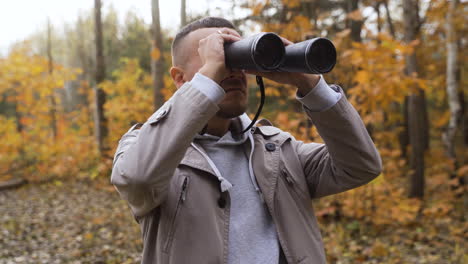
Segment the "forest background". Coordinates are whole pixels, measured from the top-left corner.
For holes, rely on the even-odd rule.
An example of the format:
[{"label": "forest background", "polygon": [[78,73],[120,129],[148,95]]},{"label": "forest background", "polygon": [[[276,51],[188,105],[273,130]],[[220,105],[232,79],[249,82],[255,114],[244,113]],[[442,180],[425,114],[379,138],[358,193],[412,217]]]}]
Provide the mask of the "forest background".
[{"label": "forest background", "polygon": [[[245,36],[264,31],[274,32],[296,43],[314,37],[326,37],[333,41],[338,51],[337,66],[324,78],[343,87],[349,99],[359,112],[383,159],[384,169],[381,175],[369,184],[355,190],[313,201],[323,234],[328,260],[332,263],[468,263],[467,246],[467,205],[468,157],[467,66],[467,1],[379,0],[224,0],[229,9],[210,8],[203,13],[193,12],[181,0],[180,26],[201,17],[216,14],[231,19]],[[79,13],[76,23],[55,25],[47,23],[25,41],[17,43],[0,59],[0,133],[4,138],[0,142],[0,186],[16,186],[26,182],[27,186],[42,185],[56,190],[84,182],[103,192],[111,192],[118,198],[109,182],[113,154],[120,138],[135,122],[143,122],[174,93],[175,87],[168,72],[171,65],[170,47],[174,33],[160,26],[160,9],[158,0],[148,0],[148,9],[152,10],[153,23],[148,24],[134,12],[128,12],[124,20],[120,20],[111,2],[95,0],[95,9]],[[262,116],[301,140],[322,142],[313,124],[307,119],[295,97],[295,89],[266,80],[267,101]],[[254,79],[249,79],[250,93],[249,113],[255,113],[259,95]],[[141,247],[137,229],[130,229],[134,253],[138,254]],[[90,245],[99,245],[98,234],[87,230],[83,240]],[[14,218],[0,222],[8,232],[20,232]],[[109,249],[104,257],[105,262],[120,263]],[[99,226],[109,222],[98,215],[91,223]],[[14,258],[16,253],[6,250],[0,258]],[[92,255],[78,252],[73,258],[79,259],[85,255],[94,259]],[[129,210],[122,204],[122,215],[130,214]]]}]

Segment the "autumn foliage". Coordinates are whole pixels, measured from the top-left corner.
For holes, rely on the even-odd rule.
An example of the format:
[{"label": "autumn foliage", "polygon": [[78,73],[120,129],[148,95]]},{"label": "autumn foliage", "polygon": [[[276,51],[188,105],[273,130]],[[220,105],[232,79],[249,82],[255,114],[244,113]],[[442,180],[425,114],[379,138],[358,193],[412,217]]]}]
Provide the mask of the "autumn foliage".
[{"label": "autumn foliage", "polygon": [[[345,251],[332,247],[348,240],[346,236],[365,231],[371,227],[384,232],[397,227],[412,228],[428,228],[428,238],[438,236],[438,231],[424,225],[424,221],[436,221],[439,227],[452,218],[460,219],[463,211],[462,197],[466,190],[462,180],[468,173],[466,142],[459,136],[457,148],[458,158],[457,165],[447,155],[440,138],[449,120],[445,88],[445,55],[443,39],[440,35],[444,26],[444,13],[447,8],[447,1],[433,1],[433,6],[427,11],[425,25],[418,41],[405,44],[398,35],[394,36],[385,31],[376,32],[373,28],[378,21],[366,21],[361,33],[364,37],[362,42],[352,41],[350,28],[337,30],[325,16],[332,14],[330,10],[315,18],[322,23],[315,23],[302,8],[306,1],[294,0],[284,1],[240,1],[242,7],[251,11],[251,21],[260,22],[261,31],[270,31],[296,42],[315,36],[329,37],[338,49],[338,62],[334,70],[324,76],[327,82],[341,85],[351,102],[359,112],[381,154],[385,169],[379,177],[366,186],[314,202],[319,220],[325,224],[340,220],[347,221],[345,226],[333,225],[334,230],[324,239],[330,249],[329,258],[332,262]],[[83,77],[84,69],[63,66],[58,63],[50,64],[46,57],[35,54],[31,45],[24,44],[15,48],[6,56],[0,59],[0,100],[0,134],[4,136],[0,144],[0,180],[18,176],[34,181],[43,181],[79,177],[87,178],[108,177],[114,151],[121,136],[136,122],[144,122],[153,112],[153,95],[151,75],[139,59],[131,56],[119,58],[109,79],[99,85],[107,93],[107,101],[104,107],[110,133],[106,139],[107,151],[103,158],[98,155],[93,134],[93,100],[92,83]],[[426,152],[426,195],[424,199],[407,198],[409,167],[399,138],[404,127],[403,104],[416,87],[422,88],[427,95],[429,118],[429,132],[430,146]],[[295,88],[265,80],[267,101],[262,115],[279,127],[292,133],[298,140],[322,142],[312,123],[307,120],[295,98]],[[356,252],[355,261],[364,255],[382,258],[392,254],[397,255],[387,243],[378,239],[368,243],[364,241],[359,245],[350,245],[348,251]],[[405,76],[405,55],[416,52],[420,69],[419,75]],[[69,110],[63,100],[68,95],[67,83],[74,83],[82,100]],[[467,229],[466,223],[462,224],[457,219],[456,226],[445,225],[442,231],[459,238]],[[165,51],[148,51],[148,56],[164,56],[167,70],[170,66],[169,39],[165,40]],[[165,74],[163,95],[167,101],[175,89],[170,77]],[[249,79],[251,95],[250,106],[253,112],[256,107],[258,93],[253,79]],[[342,21],[363,21],[363,13],[359,10],[346,14]],[[462,35],[468,30],[460,12],[456,18],[458,32]],[[267,18],[268,9],[283,7],[284,14],[277,18]],[[466,72],[466,53],[459,53],[461,72]],[[460,93],[466,95],[467,79],[463,75],[460,79]],[[392,243],[406,243],[404,231],[399,240]],[[378,1],[362,1],[368,7]],[[465,2],[462,9],[466,10],[467,6]],[[456,245],[463,245],[463,240]]]},{"label": "autumn foliage", "polygon": [[[50,67],[46,58],[32,54],[28,46],[22,46],[12,51],[8,57],[0,59],[0,91],[6,103],[14,110],[14,116],[0,115],[1,122],[0,129],[6,138],[0,142],[0,162],[1,174],[4,178],[19,173],[33,181],[38,181],[50,178],[60,178],[72,175],[81,176],[80,172],[86,172],[87,178],[91,168],[97,164],[97,158],[92,135],[92,122],[89,107],[80,105],[75,111],[65,112],[63,108],[58,94],[64,91],[64,83],[75,79],[80,70],[68,69],[57,64]],[[87,85],[83,84],[83,90]]]}]

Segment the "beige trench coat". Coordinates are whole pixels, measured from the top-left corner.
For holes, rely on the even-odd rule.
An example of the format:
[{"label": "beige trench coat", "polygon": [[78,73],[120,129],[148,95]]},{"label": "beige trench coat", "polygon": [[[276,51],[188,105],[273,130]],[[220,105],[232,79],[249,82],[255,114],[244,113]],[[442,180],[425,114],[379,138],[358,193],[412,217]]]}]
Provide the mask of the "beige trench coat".
[{"label": "beige trench coat", "polygon": [[[219,108],[197,89],[187,82],[157,111],[142,125],[132,127],[121,139],[115,155],[111,179],[122,198],[128,202],[135,218],[141,227],[144,248],[142,263],[175,264],[216,264],[227,263],[230,204],[229,191],[221,192],[218,178],[206,159],[192,143],[194,137],[215,114]],[[339,102],[331,108],[322,112],[306,112],[327,144],[305,143],[295,140],[290,134],[272,126],[256,127],[252,133],[254,148],[251,164],[265,203],[275,223],[282,251],[288,263],[326,263],[325,253],[318,225],[311,203],[311,199],[342,192],[366,184],[381,173],[381,159],[358,114],[343,94]],[[343,93],[340,87],[332,85],[333,89]]]}]

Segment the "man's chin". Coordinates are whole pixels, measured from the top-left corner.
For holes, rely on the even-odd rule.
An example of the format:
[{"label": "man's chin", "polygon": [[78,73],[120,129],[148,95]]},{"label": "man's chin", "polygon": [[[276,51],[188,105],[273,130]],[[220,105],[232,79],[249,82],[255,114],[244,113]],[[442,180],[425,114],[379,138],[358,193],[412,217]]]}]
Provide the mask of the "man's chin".
[{"label": "man's chin", "polygon": [[219,111],[216,113],[216,117],[217,116],[224,119],[231,119],[239,116],[243,114],[245,112],[236,112],[238,113],[230,112]]},{"label": "man's chin", "polygon": [[227,107],[225,108],[221,106],[219,111],[216,114],[216,116],[226,119],[231,119],[237,117],[241,115],[246,112],[246,107],[239,107],[233,108]]}]

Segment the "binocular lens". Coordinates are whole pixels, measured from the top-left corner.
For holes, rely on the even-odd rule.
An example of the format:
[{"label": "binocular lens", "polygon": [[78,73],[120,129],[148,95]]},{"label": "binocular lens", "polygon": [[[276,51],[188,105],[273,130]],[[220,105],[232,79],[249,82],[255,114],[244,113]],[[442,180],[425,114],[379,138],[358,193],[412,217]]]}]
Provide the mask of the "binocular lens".
[{"label": "binocular lens", "polygon": [[271,71],[277,69],[281,64],[284,59],[285,51],[284,45],[280,37],[273,33],[260,33],[232,43],[226,43],[224,48],[225,54],[225,60],[226,66],[232,69],[256,70],[259,71]]},{"label": "binocular lens", "polygon": [[283,59],[285,51],[284,45],[280,38],[276,35],[272,34],[267,34],[258,39],[256,46],[253,51],[254,61],[258,64],[263,68],[269,70],[273,70],[279,67]]},{"label": "binocular lens", "polygon": [[319,74],[328,72],[332,70],[336,63],[336,50],[333,44],[330,40],[323,38],[317,38],[290,45],[286,46],[286,52],[284,64],[280,67],[280,71],[291,72],[298,72]]},{"label": "binocular lens", "polygon": [[316,71],[318,73],[326,73],[331,71],[335,65],[336,61],[336,50],[334,46],[330,40],[323,38],[318,38],[312,43],[311,43],[309,51],[306,56],[309,67]]},{"label": "binocular lens", "polygon": [[336,50],[332,42],[325,38],[316,38],[287,46],[285,47],[280,37],[273,33],[260,33],[232,43],[225,43],[225,54],[226,66],[232,69],[238,69],[264,71],[264,72],[271,71],[297,72],[318,74],[330,72],[336,64]]}]

